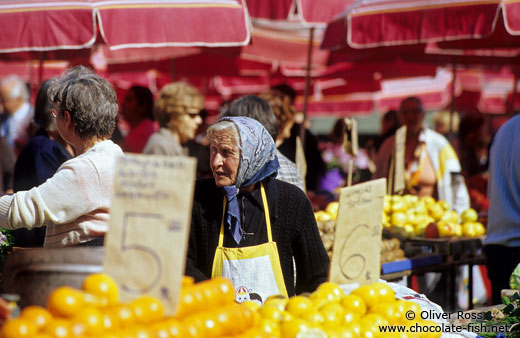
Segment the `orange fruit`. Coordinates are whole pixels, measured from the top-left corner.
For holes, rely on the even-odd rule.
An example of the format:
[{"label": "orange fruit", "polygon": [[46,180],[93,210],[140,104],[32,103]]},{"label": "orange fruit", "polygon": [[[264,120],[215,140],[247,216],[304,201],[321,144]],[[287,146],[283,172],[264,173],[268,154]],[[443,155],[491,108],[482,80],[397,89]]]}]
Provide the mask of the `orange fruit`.
[{"label": "orange fruit", "polygon": [[95,335],[99,334],[104,331],[105,328],[103,315],[101,311],[95,308],[91,307],[89,308],[85,308],[80,311],[74,316],[72,320],[74,324],[79,324],[85,327],[85,333],[91,335]]},{"label": "orange fruit", "polygon": [[17,318],[8,321],[4,324],[1,331],[3,338],[15,338],[34,337],[38,330],[38,326],[34,323],[27,319],[21,318]]},{"label": "orange fruit", "polygon": [[183,338],[188,337],[188,332],[186,326],[181,322],[175,319],[171,318],[163,322],[164,324],[167,328],[171,338]]},{"label": "orange fruit", "polygon": [[57,287],[54,291],[52,291],[47,300],[47,308],[52,315],[59,317],[71,317],[83,308],[84,302],[84,297],[82,292],[76,289],[67,286]]},{"label": "orange fruit", "polygon": [[133,310],[133,308],[129,305],[131,304],[125,304],[121,303],[108,309],[107,312],[113,315],[116,319],[121,327],[127,327],[134,324],[136,320]]},{"label": "orange fruit", "polygon": [[131,306],[133,310],[137,322],[144,324],[147,324],[158,321],[163,318],[164,314],[164,309],[162,304],[160,300],[154,297],[145,295],[138,298],[131,302]]},{"label": "orange fruit", "polygon": [[181,280],[181,288],[182,288],[186,287],[191,286],[194,284],[194,279],[193,277],[184,275]]},{"label": "orange fruit", "polygon": [[109,305],[113,305],[119,303],[119,290],[117,284],[113,278],[108,275],[104,273],[97,273],[89,275],[84,281],[83,284],[82,289],[88,293],[107,299]]},{"label": "orange fruit", "polygon": [[43,329],[43,332],[48,334],[56,338],[68,338],[71,336],[72,330],[72,326],[69,321],[68,321],[64,319],[53,319],[55,320],[51,320]]},{"label": "orange fruit", "polygon": [[21,312],[19,317],[29,320],[39,328],[43,327],[53,318],[51,314],[48,310],[43,307],[35,305],[25,307]]}]

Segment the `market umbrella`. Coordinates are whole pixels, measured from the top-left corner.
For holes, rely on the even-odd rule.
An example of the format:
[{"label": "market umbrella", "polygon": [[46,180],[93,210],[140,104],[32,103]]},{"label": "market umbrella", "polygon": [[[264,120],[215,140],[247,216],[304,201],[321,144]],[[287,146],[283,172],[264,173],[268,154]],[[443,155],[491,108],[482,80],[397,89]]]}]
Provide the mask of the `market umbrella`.
[{"label": "market umbrella", "polygon": [[432,42],[451,41],[457,41],[456,48],[463,48],[461,40],[467,41],[485,39],[477,44],[477,48],[494,48],[510,46],[518,46],[520,30],[520,3],[515,1],[497,0],[429,0],[408,1],[400,0],[361,0],[352,5],[344,13],[328,25],[330,39],[335,39],[338,45],[343,44],[342,40],[349,46],[355,48],[364,48],[399,45],[407,45]]},{"label": "market umbrella", "polygon": [[0,55],[7,55],[17,53],[16,57],[46,57],[45,53],[50,53],[63,50],[69,51],[90,49],[98,38],[98,31],[101,40],[113,51],[127,48],[197,46],[239,46],[249,44],[250,34],[250,26],[248,14],[241,0],[172,0],[150,1],[128,0],[101,1],[96,0],[54,1],[12,1],[0,0],[0,20],[2,27],[0,34]]}]

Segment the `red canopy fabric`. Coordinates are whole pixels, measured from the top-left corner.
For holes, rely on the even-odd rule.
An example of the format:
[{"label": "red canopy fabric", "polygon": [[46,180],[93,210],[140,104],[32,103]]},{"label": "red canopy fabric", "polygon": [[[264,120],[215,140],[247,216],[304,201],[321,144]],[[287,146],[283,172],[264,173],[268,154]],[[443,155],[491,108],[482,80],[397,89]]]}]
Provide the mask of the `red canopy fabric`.
[{"label": "red canopy fabric", "polygon": [[[342,15],[329,24],[323,45],[328,48],[339,47],[347,45],[354,48],[366,48],[384,46],[415,44],[444,41],[486,39],[489,45],[479,43],[479,48],[494,47],[492,48],[505,47],[504,44],[496,41],[507,41],[506,46],[518,46],[519,39],[515,36],[520,35],[520,2],[508,0],[419,0],[415,1],[399,0],[364,0],[354,4]],[[464,48],[464,44],[457,44],[457,48]]]},{"label": "red canopy fabric", "polygon": [[308,27],[313,26],[321,26],[329,22],[335,16],[343,11],[356,0],[329,0],[325,1],[307,0],[247,0],[246,2],[251,18],[264,19],[279,21],[284,21],[295,17],[303,25]]},{"label": "red canopy fabric", "polygon": [[0,21],[2,25],[0,32],[0,53],[35,52],[61,50],[74,50],[90,48],[96,40],[98,31],[111,50],[140,47],[205,46],[239,46],[248,44],[250,37],[250,23],[246,9],[241,0],[167,0],[155,1],[133,0],[121,0],[103,1],[99,0],[47,1],[26,0],[22,1],[9,1],[1,0],[0,5]]}]

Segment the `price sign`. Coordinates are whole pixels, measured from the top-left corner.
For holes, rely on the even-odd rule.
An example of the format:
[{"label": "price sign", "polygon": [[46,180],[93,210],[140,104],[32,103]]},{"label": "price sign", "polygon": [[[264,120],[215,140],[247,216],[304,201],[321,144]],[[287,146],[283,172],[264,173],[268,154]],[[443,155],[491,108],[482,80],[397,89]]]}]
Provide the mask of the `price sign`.
[{"label": "price sign", "polygon": [[394,154],[395,158],[394,165],[395,163],[394,178],[394,182],[393,193],[399,194],[403,192],[405,187],[405,179],[404,175],[405,165],[405,155],[406,133],[406,126],[403,126],[396,130],[395,139],[395,152]]},{"label": "price sign", "polygon": [[339,207],[329,280],[339,284],[357,283],[366,284],[378,281],[380,274],[380,251],[383,209],[383,202],[386,186],[386,179],[382,178],[348,187],[342,188],[340,194]]},{"label": "price sign", "polygon": [[121,289],[121,301],[128,301],[142,294],[149,294],[161,299],[168,314],[175,313],[182,277],[184,273],[193,197],[196,163],[195,158],[140,155],[128,154],[118,162],[112,201],[110,224],[105,240],[104,271],[114,277]]}]

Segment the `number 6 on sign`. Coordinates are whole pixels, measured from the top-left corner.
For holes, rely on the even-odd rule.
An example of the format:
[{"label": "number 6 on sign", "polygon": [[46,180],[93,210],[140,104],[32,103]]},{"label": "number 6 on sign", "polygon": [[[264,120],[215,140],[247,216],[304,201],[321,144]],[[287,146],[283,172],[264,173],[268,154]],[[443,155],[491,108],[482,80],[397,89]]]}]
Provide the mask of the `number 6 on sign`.
[{"label": "number 6 on sign", "polygon": [[341,189],[335,239],[331,263],[330,281],[340,284],[359,282],[361,285],[378,281],[380,271],[380,255],[381,227],[383,211],[383,203],[386,187],[386,179],[380,179]]}]

